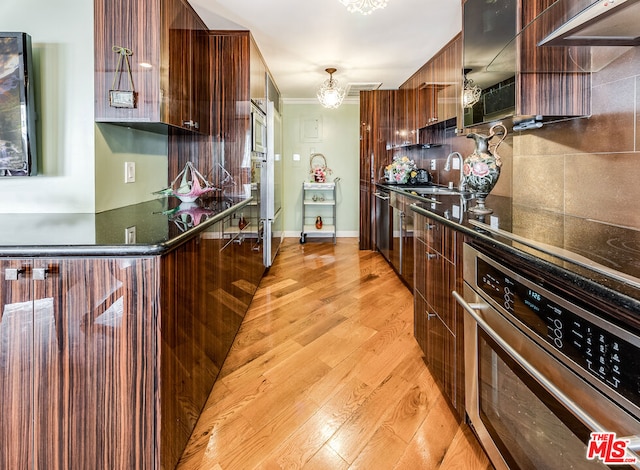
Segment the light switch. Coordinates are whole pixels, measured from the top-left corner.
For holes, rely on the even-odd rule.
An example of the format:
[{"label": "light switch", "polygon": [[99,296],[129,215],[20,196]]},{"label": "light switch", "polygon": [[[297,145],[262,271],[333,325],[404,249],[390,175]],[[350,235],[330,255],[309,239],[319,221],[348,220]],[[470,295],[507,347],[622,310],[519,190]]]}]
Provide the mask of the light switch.
[{"label": "light switch", "polygon": [[125,175],[124,182],[127,183],[134,183],[135,181],[135,176],[136,172],[135,167],[135,162],[125,162]]},{"label": "light switch", "polygon": [[132,227],[127,227],[125,230],[125,244],[135,244],[136,242],[136,226],[130,226]]}]

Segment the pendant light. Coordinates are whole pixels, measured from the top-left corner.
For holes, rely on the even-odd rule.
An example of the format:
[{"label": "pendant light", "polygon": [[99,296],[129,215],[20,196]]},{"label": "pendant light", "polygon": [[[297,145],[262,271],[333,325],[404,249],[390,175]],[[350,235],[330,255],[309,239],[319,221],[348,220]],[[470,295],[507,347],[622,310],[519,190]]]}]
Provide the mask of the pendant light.
[{"label": "pendant light", "polygon": [[473,80],[467,78],[467,73],[471,70],[465,69],[463,88],[462,99],[462,104],[464,108],[470,108],[474,106],[480,100],[481,96],[482,90],[479,86],[475,84]]},{"label": "pendant light", "polygon": [[345,95],[345,91],[338,86],[338,82],[331,76],[336,72],[336,68],[328,68],[324,70],[330,75],[329,79],[325,80],[317,93],[318,100],[325,108],[337,108],[341,105]]},{"label": "pendant light", "polygon": [[385,8],[388,2],[387,0],[339,0],[342,4],[346,6],[349,12],[359,12],[365,15],[371,14],[374,10],[379,9]]}]

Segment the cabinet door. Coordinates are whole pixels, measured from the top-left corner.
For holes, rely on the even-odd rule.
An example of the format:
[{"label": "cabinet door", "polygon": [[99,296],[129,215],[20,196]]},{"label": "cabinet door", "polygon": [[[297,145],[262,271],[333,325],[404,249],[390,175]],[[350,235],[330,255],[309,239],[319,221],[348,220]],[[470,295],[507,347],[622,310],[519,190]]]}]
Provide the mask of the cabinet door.
[{"label": "cabinet door", "polygon": [[165,0],[165,29],[163,33],[167,36],[168,46],[166,53],[168,72],[168,80],[167,84],[168,90],[167,96],[163,96],[163,117],[167,123],[179,127],[187,126],[191,119],[190,112],[190,98],[192,91],[191,82],[193,33],[190,15],[181,0]]},{"label": "cabinet door", "polygon": [[414,295],[414,336],[420,347],[426,356],[428,353],[428,336],[429,314],[427,302],[420,293],[416,291]]},{"label": "cabinet door", "polygon": [[[38,380],[36,404],[40,416],[52,415],[40,424],[39,435],[54,442],[41,444],[45,457],[56,451],[62,452],[62,468],[154,468],[158,433],[155,426],[158,417],[156,388],[158,380],[155,374],[158,353],[155,322],[159,288],[155,271],[155,259],[122,258],[56,259],[47,263],[51,279],[41,285],[42,295],[36,295],[40,299],[52,299],[54,316],[49,315],[44,330],[49,343],[38,346],[47,354],[42,353],[38,365],[43,371]],[[48,408],[54,403],[49,396],[61,397],[57,410]],[[59,448],[49,449],[56,442],[62,443]]]},{"label": "cabinet door", "polygon": [[[161,75],[166,67],[161,67],[160,0],[94,0],[94,64],[95,120],[99,122],[159,122],[161,118],[160,113],[160,100],[162,94],[167,95],[167,89],[161,90]],[[113,82],[119,57],[112,49],[114,45],[128,48],[133,52],[130,61],[133,83],[136,94],[136,106],[132,108],[119,108],[110,106],[109,97],[109,90],[113,88]],[[117,79],[115,88],[121,90],[129,90],[129,85],[127,72],[125,67]],[[140,66],[141,63],[150,64],[151,68]]]},{"label": "cabinet door", "polygon": [[430,315],[428,319],[428,325],[427,329],[428,333],[428,359],[430,369],[438,381],[445,395],[450,401],[455,409],[458,409],[459,405],[456,400],[456,339],[447,328],[438,315]]},{"label": "cabinet door", "polygon": [[266,77],[267,69],[261,54],[253,38],[251,38],[250,47],[250,96],[252,101],[253,101],[265,112],[267,111],[266,102]]},{"label": "cabinet door", "polygon": [[193,79],[192,77],[193,88],[191,96],[191,118],[197,125],[197,130],[201,133],[206,134],[210,133],[211,119],[211,109],[210,105],[211,87],[212,81],[209,74],[210,68],[210,42],[209,35],[205,27],[198,18],[194,18],[194,22],[192,63]]},{"label": "cabinet door", "polygon": [[419,128],[427,126],[433,123],[437,113],[436,106],[436,98],[434,86],[434,63],[430,61],[422,67],[419,73],[417,107],[418,105],[416,123]]},{"label": "cabinet door", "polygon": [[[33,468],[33,394],[33,313],[32,286],[29,274],[31,266],[23,260],[1,260],[0,265],[0,468],[7,469]],[[10,279],[12,270],[23,270],[14,281]]]},{"label": "cabinet door", "polygon": [[65,362],[68,357],[66,347],[67,318],[61,307],[61,290],[59,264],[42,260],[34,260],[32,272],[33,300],[34,371],[33,388],[34,393],[32,406],[34,417],[34,468],[62,469],[71,467],[67,445],[69,442],[68,407],[70,392],[68,385],[64,378],[67,369]]},{"label": "cabinet door", "polygon": [[459,36],[446,46],[436,59],[435,62],[438,72],[437,109],[437,116],[439,121],[442,121],[457,117],[462,108],[460,103],[462,75],[462,57],[461,40]]}]

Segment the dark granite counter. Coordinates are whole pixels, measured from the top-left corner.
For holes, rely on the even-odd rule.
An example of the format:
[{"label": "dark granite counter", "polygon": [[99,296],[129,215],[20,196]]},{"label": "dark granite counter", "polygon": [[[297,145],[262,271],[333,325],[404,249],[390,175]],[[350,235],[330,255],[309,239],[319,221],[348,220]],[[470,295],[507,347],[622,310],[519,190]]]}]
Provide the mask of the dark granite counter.
[{"label": "dark granite counter", "polygon": [[491,195],[486,199],[486,206],[493,209],[493,213],[485,216],[477,216],[467,210],[476,204],[476,200],[457,195],[430,195],[428,199],[413,195],[402,187],[391,185],[381,185],[415,199],[412,210],[446,224],[472,238],[534,264],[543,271],[565,279],[573,285],[600,298],[604,301],[634,314],[640,315],[640,230],[542,210],[516,204],[509,198]]},{"label": "dark granite counter", "polygon": [[[29,214],[0,214],[0,256],[9,257],[106,256],[149,256],[162,254],[176,247],[230,214],[252,202],[252,197],[242,199],[228,198],[211,199],[203,203],[181,204],[177,198],[162,198],[95,214],[91,213]],[[129,234],[135,229],[135,241]]]}]

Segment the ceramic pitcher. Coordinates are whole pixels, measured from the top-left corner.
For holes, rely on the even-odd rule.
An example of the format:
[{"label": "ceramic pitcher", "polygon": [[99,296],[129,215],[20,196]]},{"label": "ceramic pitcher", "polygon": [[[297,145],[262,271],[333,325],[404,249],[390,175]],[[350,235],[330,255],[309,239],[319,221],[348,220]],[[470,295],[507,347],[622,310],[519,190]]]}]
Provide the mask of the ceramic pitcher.
[{"label": "ceramic pitcher", "polygon": [[[477,205],[469,210],[478,214],[487,214],[493,211],[485,207],[484,203],[487,196],[494,187],[499,178],[502,162],[499,155],[496,153],[497,148],[507,135],[507,130],[505,126],[501,124],[495,124],[490,129],[488,135],[473,133],[466,134],[468,138],[473,138],[475,142],[475,149],[473,153],[465,158],[463,168],[464,182],[471,191],[475,193]],[[497,135],[496,129],[502,129],[501,139],[494,145],[492,151],[489,147],[491,139]]]}]

